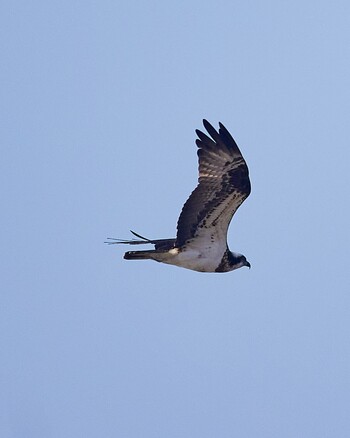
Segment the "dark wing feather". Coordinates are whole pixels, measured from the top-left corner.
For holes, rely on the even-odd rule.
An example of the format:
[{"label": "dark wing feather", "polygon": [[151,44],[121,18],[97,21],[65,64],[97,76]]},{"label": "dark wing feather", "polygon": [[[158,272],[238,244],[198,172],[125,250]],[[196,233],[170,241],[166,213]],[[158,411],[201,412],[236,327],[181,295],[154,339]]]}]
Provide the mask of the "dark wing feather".
[{"label": "dark wing feather", "polygon": [[244,200],[248,197],[251,189],[248,168],[236,143],[225,127],[220,123],[218,133],[209,122],[203,120],[204,126],[211,138],[199,130],[195,130],[198,136],[196,143],[199,148],[197,152],[199,159],[199,183],[184,205],[177,224],[177,231],[176,246],[183,246],[188,240],[198,237],[202,237],[206,232],[213,241],[216,232],[221,237],[227,234],[228,227],[233,215]]}]

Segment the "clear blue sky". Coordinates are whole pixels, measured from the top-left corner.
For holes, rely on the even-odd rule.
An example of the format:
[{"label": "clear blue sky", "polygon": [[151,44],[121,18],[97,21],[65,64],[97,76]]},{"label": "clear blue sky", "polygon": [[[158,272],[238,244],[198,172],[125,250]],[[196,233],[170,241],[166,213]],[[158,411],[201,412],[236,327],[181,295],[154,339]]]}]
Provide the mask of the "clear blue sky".
[{"label": "clear blue sky", "polygon": [[[350,326],[349,237],[350,3],[346,1],[127,1],[3,1],[0,8],[1,82],[1,281],[0,336],[1,346],[0,436],[6,438],[38,437],[61,438],[215,438],[303,438],[348,438],[350,434]],[[231,249],[245,254],[253,267],[226,274],[201,274],[151,262],[126,262],[122,258],[124,248],[103,246],[106,236],[128,238],[130,228],[151,238],[173,237],[180,208],[196,184],[197,163],[194,131],[205,117],[215,125],[221,120],[234,135],[251,169],[252,193],[233,220],[228,238]]]}]

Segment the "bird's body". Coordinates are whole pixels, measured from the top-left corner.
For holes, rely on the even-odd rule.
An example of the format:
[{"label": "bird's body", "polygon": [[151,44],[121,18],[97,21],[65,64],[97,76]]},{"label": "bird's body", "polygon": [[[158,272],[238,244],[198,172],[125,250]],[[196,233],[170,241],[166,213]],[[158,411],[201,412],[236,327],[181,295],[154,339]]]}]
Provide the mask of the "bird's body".
[{"label": "bird's body", "polygon": [[140,240],[130,240],[110,239],[109,243],[121,243],[134,245],[145,244],[153,244],[156,249],[145,251],[129,251],[125,253],[124,258],[129,260],[134,259],[149,259],[201,272],[228,272],[243,266],[251,267],[245,256],[230,251],[227,244],[227,237],[228,227],[233,215],[250,192],[250,184],[248,168],[236,143],[224,126],[220,123],[219,133],[204,119],[203,124],[211,138],[199,130],[195,131],[200,139],[195,140],[198,147],[199,167],[199,183],[186,202],[180,215],[177,226],[177,235],[175,239],[169,239],[149,240],[133,232]]},{"label": "bird's body", "polygon": [[201,242],[194,241],[180,248],[172,246],[172,247],[166,250],[136,251],[130,251],[125,254],[124,259],[151,259],[160,262],[201,272],[220,272],[216,270],[219,267],[218,260],[222,260],[223,255],[220,249],[216,247],[202,247],[197,244]]}]

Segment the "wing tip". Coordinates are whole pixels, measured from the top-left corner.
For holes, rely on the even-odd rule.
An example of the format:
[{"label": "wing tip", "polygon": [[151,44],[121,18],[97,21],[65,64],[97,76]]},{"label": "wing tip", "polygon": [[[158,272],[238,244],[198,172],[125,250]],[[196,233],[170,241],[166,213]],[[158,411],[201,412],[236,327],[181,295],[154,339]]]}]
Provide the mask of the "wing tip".
[{"label": "wing tip", "polygon": [[203,119],[203,125],[208,132],[209,132],[210,129],[215,129],[207,119]]},{"label": "wing tip", "polygon": [[[208,136],[197,129],[196,132],[198,136],[202,141],[201,145],[205,142],[212,139],[216,144],[222,147],[226,147],[228,150],[233,151],[237,154],[242,155],[238,146],[236,142],[231,134],[221,121],[218,123],[219,127],[218,131],[205,119],[203,119],[203,125],[210,136],[208,139]],[[198,142],[196,146],[199,146]]]}]

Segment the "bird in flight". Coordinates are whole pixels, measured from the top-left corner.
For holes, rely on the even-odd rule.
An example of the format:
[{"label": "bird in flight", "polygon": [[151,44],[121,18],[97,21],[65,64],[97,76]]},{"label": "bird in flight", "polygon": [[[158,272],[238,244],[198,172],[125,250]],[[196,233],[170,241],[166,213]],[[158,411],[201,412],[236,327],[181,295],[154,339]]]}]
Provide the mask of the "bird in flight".
[{"label": "bird in flight", "polygon": [[128,240],[109,238],[107,244],[127,244],[131,245],[150,244],[155,246],[153,250],[129,251],[124,254],[124,259],[131,260],[140,260],[149,259],[200,272],[228,272],[246,266],[250,268],[250,264],[244,255],[230,251],[227,242],[228,227],[234,214],[245,199],[249,196],[251,189],[247,165],[235,141],[223,124],[219,122],[219,132],[206,120],[202,122],[209,136],[201,131],[196,129],[197,136],[196,143],[198,147],[199,171],[198,184],[184,205],[177,223],[177,238],[151,240],[131,231],[137,239]]}]

